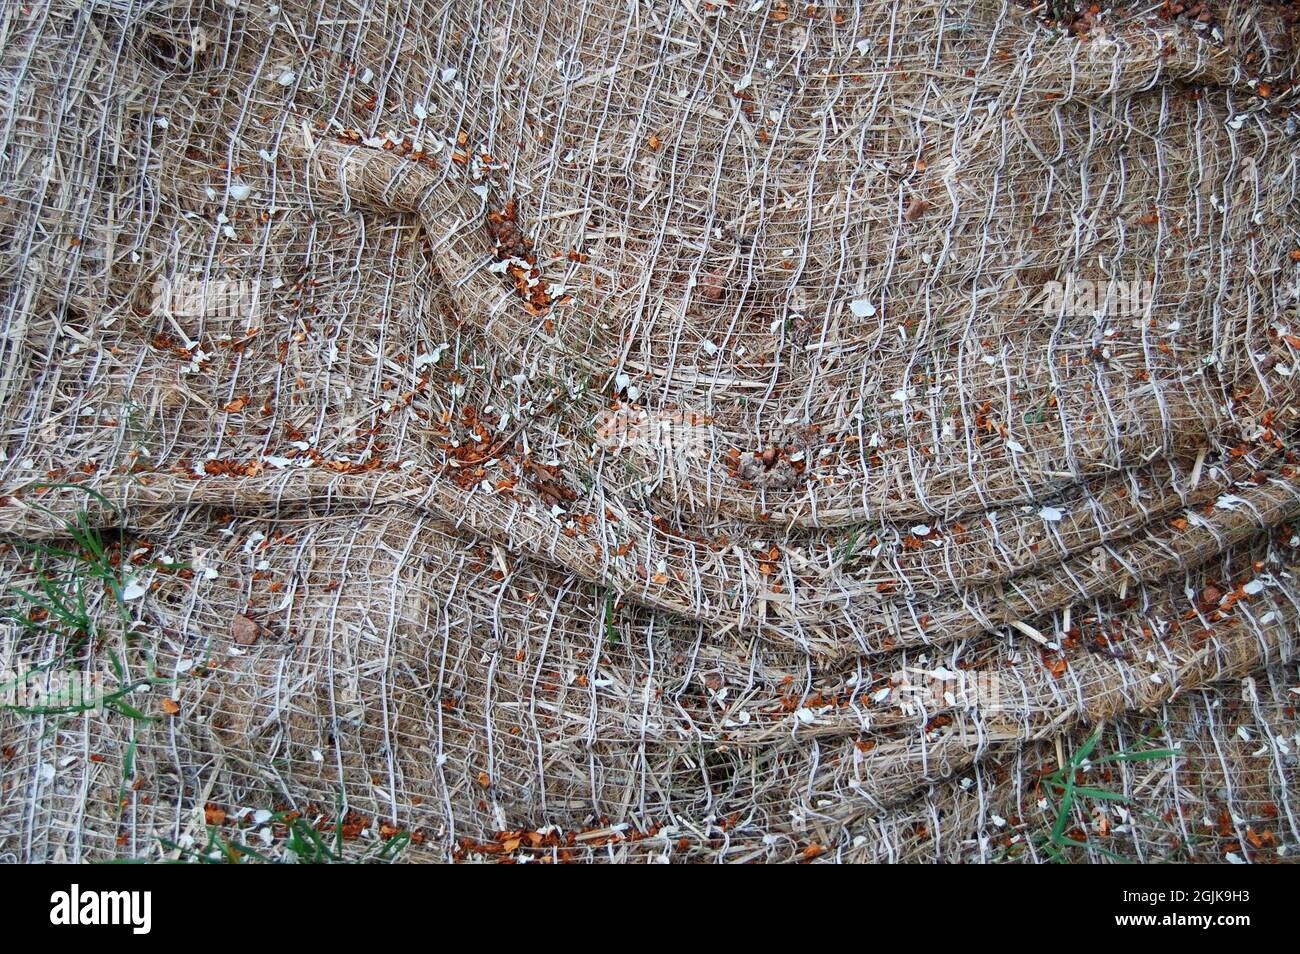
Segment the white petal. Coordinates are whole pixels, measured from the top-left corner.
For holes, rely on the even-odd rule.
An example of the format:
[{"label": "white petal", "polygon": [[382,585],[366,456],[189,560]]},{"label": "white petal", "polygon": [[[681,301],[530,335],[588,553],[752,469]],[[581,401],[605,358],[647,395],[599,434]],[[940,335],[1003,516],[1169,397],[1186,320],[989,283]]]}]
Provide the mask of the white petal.
[{"label": "white petal", "polygon": [[859,299],[850,302],[850,307],[853,314],[858,317],[863,318],[873,317],[876,313],[876,309],[872,302],[866,299]]}]

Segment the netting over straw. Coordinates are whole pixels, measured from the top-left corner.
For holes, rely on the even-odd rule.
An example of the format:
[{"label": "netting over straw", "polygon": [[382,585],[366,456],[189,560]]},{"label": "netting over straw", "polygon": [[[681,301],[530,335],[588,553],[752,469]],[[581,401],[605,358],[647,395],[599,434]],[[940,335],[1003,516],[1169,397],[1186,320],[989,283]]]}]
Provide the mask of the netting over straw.
[{"label": "netting over straw", "polygon": [[[189,857],[229,844],[275,858],[301,847],[303,825],[341,834],[345,858],[570,860],[1284,860],[1300,849],[1295,782],[1300,473],[1296,459],[1299,253],[1292,5],[1226,2],[1194,23],[1161,9],[1056,22],[1016,2],[805,5],[302,2],[42,2],[4,7],[0,176],[0,484],[6,689],[93,672],[99,707],[7,697],[0,712],[0,853],[17,860]],[[1064,803],[1058,781],[1073,771],[1113,797]]]}]

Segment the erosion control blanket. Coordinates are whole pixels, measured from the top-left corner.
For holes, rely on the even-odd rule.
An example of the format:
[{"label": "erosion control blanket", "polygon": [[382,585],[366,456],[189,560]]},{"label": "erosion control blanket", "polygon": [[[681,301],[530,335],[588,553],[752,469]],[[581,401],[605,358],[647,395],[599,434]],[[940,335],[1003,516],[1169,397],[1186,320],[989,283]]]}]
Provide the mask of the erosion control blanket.
[{"label": "erosion control blanket", "polygon": [[366,0],[35,0],[0,11],[0,556],[0,856],[8,860],[198,859],[569,860],[1283,860],[1300,850],[1297,760],[1300,278],[1294,3],[1155,3],[1129,14],[999,0],[803,3]]}]

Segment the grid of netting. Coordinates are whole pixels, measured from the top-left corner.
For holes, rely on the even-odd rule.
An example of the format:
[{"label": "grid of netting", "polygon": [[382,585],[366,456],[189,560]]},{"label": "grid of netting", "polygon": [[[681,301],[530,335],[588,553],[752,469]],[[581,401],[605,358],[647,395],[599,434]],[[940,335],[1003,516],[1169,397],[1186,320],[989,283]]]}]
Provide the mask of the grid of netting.
[{"label": "grid of netting", "polygon": [[[562,860],[1283,860],[1300,847],[1295,794],[1300,477],[1294,458],[1297,271],[1293,23],[1288,4],[1216,3],[1218,17],[1185,22],[1164,8],[1064,25],[1016,3],[804,5],[307,2],[45,2],[3,10],[1,513],[6,618],[0,665],[11,684],[95,670],[104,706],[5,703],[0,713],[0,853],[17,860],[300,855],[304,824],[346,858]],[[1069,774],[1097,796],[1065,800]]]}]

